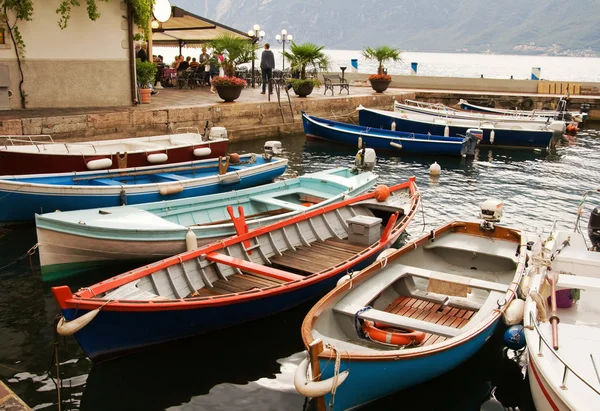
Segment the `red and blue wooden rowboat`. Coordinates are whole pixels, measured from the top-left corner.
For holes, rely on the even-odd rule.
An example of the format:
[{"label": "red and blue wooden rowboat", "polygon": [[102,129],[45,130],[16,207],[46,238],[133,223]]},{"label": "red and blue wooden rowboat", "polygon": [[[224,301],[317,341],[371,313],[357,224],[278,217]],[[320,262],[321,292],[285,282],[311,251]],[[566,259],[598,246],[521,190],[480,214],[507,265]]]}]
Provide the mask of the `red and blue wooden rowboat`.
[{"label": "red and blue wooden rowboat", "polygon": [[66,335],[73,333],[85,353],[95,361],[112,357],[147,346],[212,331],[280,312],[323,294],[333,288],[339,278],[348,272],[368,265],[400,236],[416,213],[421,200],[414,178],[391,188],[389,197],[385,198],[385,190],[377,189],[373,192],[307,212],[279,222],[247,232],[247,225],[243,219],[237,217],[234,222],[238,235],[131,271],[82,289],[73,294],[67,286],[54,287],[52,291],[61,308],[64,318],[58,325],[59,333]]}]

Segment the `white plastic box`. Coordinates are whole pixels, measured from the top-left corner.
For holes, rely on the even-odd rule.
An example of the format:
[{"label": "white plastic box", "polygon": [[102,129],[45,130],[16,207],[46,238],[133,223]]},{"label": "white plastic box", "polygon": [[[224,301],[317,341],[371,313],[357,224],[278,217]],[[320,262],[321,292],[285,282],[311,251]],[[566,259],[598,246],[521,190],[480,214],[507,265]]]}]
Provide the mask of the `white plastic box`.
[{"label": "white plastic box", "polygon": [[364,245],[370,245],[376,242],[381,237],[381,228],[382,218],[360,215],[351,218],[347,220],[349,228],[349,236],[348,238],[349,242]]}]

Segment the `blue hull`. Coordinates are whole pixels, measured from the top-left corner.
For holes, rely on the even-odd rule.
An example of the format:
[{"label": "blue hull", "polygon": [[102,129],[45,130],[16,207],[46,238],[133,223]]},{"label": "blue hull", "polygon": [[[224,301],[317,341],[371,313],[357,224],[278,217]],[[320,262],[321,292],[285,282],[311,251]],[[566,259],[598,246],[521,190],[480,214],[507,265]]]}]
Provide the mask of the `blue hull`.
[{"label": "blue hull", "polygon": [[[100,195],[56,195],[37,193],[27,193],[0,189],[0,223],[19,222],[32,222],[36,213],[52,212],[57,210],[66,211],[93,208],[118,206],[123,205],[120,194]],[[157,190],[149,193],[129,194],[125,197],[127,204],[137,204],[191,197],[219,193],[247,188],[271,182],[275,178],[283,174],[286,168],[285,163],[282,167],[271,169],[256,174],[241,177],[240,182],[229,184],[216,184],[192,186],[176,194],[162,195]]]},{"label": "blue hull", "polygon": [[[498,320],[473,338],[457,346],[440,352],[411,359],[392,361],[341,361],[340,372],[349,369],[349,375],[336,391],[333,410],[345,410],[360,406],[399,391],[432,379],[449,371],[473,356],[480,349],[493,333],[500,320]],[[327,379],[333,377],[333,360],[320,360],[320,365],[322,372],[322,379]],[[329,404],[332,396],[328,393],[325,397],[325,404]]]},{"label": "blue hull", "polygon": [[[490,141],[490,136],[492,129],[483,127],[479,127],[483,132],[483,138],[480,144],[485,145],[508,147],[524,147],[547,148],[550,144],[553,137],[553,131],[514,130],[498,129],[494,130],[495,135],[493,145]],[[399,117],[393,117],[366,110],[359,110],[359,125],[366,127],[380,128],[390,130],[392,122],[396,122],[396,130],[425,134],[430,133],[433,135],[444,135],[445,126],[442,124],[434,124],[406,119]],[[467,127],[449,126],[449,136],[466,135]]]},{"label": "blue hull", "polygon": [[[298,288],[274,296],[224,305],[185,310],[154,311],[142,312],[101,310],[95,318],[74,336],[88,357],[95,361],[107,359],[148,346],[188,337],[229,327],[238,324],[265,317],[291,308],[316,297],[320,297],[335,287],[337,280],[347,272],[342,272],[337,275],[303,288]],[[67,322],[88,312],[84,310],[64,309],[63,314]],[[377,256],[374,256],[355,265],[353,270],[360,270],[373,262]]]},{"label": "blue hull", "polygon": [[443,129],[441,135],[420,135],[409,132],[401,132],[382,129],[378,128],[374,129],[303,115],[304,132],[309,137],[358,147],[359,136],[368,148],[406,153],[412,153],[438,155],[449,155],[460,156],[464,145],[463,138],[455,137],[451,138],[443,136]]}]

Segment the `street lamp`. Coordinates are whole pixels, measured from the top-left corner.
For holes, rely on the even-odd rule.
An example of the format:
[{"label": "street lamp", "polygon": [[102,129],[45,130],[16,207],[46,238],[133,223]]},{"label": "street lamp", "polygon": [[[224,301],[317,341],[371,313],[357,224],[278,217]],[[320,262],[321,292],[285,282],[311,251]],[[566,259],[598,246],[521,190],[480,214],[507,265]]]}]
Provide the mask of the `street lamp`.
[{"label": "street lamp", "polygon": [[293,39],[292,35],[287,33],[287,30],[283,29],[281,31],[281,35],[277,34],[276,36],[276,40],[283,45],[282,58],[282,73],[285,67],[285,55],[284,57],[286,43],[289,44],[291,43]]},{"label": "street lamp", "polygon": [[[257,24],[255,24],[252,29],[249,30],[247,34],[251,38],[252,46],[264,38],[265,34],[264,30],[260,30],[260,26]],[[252,69],[252,88],[255,88],[255,50],[253,50]]]}]

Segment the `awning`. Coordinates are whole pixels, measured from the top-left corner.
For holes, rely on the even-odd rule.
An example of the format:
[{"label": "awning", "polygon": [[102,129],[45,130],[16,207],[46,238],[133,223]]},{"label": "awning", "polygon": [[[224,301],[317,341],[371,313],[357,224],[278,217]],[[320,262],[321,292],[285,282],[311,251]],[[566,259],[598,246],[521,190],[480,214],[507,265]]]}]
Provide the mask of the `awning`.
[{"label": "awning", "polygon": [[186,46],[199,45],[211,40],[222,34],[228,34],[242,38],[251,39],[246,33],[196,15],[173,5],[172,10],[172,14],[168,21],[160,24],[159,28],[152,30],[152,40],[153,46]]}]

